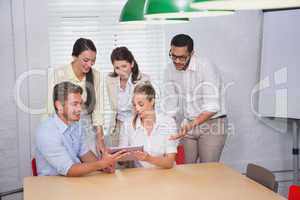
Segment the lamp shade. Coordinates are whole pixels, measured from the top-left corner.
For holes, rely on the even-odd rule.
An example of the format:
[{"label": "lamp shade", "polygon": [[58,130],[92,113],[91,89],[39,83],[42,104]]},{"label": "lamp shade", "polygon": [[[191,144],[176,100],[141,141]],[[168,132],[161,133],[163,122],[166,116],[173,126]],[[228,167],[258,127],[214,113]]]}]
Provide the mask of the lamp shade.
[{"label": "lamp shade", "polygon": [[198,17],[215,16],[226,15],[234,13],[232,12],[234,11],[208,10],[203,10],[195,9],[190,7],[191,0],[148,0],[146,4],[145,11],[145,16],[147,19],[160,18],[177,18],[184,17],[191,18]]},{"label": "lamp shade", "polygon": [[120,15],[119,22],[122,24],[169,24],[180,23],[189,22],[188,18],[172,19],[150,19],[152,20],[145,19],[144,15],[144,11],[146,0],[128,0],[124,7],[123,8]]},{"label": "lamp shade", "polygon": [[293,8],[300,7],[300,0],[193,0],[191,4],[191,7],[195,9],[204,9],[225,10],[243,10],[264,9],[262,10],[270,9],[274,9]]}]

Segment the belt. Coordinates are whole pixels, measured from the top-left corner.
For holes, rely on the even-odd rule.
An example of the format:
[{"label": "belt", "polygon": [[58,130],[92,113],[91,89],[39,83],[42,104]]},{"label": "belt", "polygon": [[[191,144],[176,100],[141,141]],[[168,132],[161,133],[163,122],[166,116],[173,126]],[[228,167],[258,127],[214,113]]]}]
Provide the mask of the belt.
[{"label": "belt", "polygon": [[[228,116],[226,115],[221,115],[215,118],[211,118],[208,120],[220,119],[225,118]],[[187,120],[189,122],[193,121],[193,119],[184,119]]]},{"label": "belt", "polygon": [[218,119],[225,118],[228,116],[226,115],[221,115],[215,118],[211,118],[210,120]]}]

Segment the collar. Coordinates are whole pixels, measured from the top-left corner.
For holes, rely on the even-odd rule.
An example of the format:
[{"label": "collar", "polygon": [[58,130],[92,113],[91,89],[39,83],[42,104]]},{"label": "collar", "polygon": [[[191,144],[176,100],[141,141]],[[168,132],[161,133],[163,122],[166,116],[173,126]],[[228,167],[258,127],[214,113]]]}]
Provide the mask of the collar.
[{"label": "collar", "polygon": [[[110,77],[112,81],[117,82],[118,82],[119,85],[120,83],[120,77],[118,76],[114,77]],[[131,73],[128,79],[127,83],[131,84],[132,85],[133,85],[132,80],[132,73]],[[138,80],[140,80],[142,77],[142,73],[139,73],[137,79]]]},{"label": "collar", "polygon": [[127,85],[131,86],[132,84],[133,86],[132,81],[132,74],[131,72],[127,82]]},{"label": "collar", "polygon": [[140,117],[138,117],[136,121],[136,129],[143,129],[144,127],[143,128],[142,123]]},{"label": "collar", "polygon": [[67,69],[67,74],[69,78],[70,76],[70,79],[76,82],[86,81],[85,80],[85,75],[84,78],[81,80],[79,80],[77,76],[75,74],[72,67],[72,63],[70,63]]},{"label": "collar", "polygon": [[196,57],[195,53],[194,53],[191,58],[190,61],[189,65],[186,71],[196,71]]},{"label": "collar", "polygon": [[61,120],[57,114],[54,114],[54,121],[60,133],[63,133],[67,130],[68,126],[67,124],[66,124]]},{"label": "collar", "polygon": [[[144,126],[143,128],[142,123],[140,117],[138,117],[136,121],[136,129],[144,129]],[[156,120],[154,124],[153,130],[157,128],[160,120],[160,115],[156,112],[155,111]]]},{"label": "collar", "polygon": [[[143,75],[142,74],[140,71],[137,77],[137,80],[141,80]],[[131,72],[131,74],[132,74],[132,73]]]},{"label": "collar", "polygon": [[[132,85],[133,87],[132,80],[132,73],[131,73],[127,81],[126,85],[126,89],[124,90],[127,90],[127,88],[131,88]],[[120,76],[117,76],[116,79],[117,82],[118,80],[118,86],[120,89]]]}]

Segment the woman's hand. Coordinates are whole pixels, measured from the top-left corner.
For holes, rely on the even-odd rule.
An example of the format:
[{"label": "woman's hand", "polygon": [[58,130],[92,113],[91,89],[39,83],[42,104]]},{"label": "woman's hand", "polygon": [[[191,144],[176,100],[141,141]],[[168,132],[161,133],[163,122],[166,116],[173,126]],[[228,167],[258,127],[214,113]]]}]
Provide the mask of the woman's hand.
[{"label": "woman's hand", "polygon": [[98,138],[97,136],[96,145],[96,151],[102,154],[108,154],[109,152],[105,145],[104,140],[105,139],[98,139]]},{"label": "woman's hand", "polygon": [[108,153],[108,149],[107,149],[105,144],[103,131],[102,126],[98,126],[100,127],[96,127],[96,151],[103,154],[107,154]]},{"label": "woman's hand", "polygon": [[147,152],[139,151],[134,151],[130,153],[134,154],[132,155],[135,157],[139,160],[142,161],[148,161],[150,157],[150,156]]}]

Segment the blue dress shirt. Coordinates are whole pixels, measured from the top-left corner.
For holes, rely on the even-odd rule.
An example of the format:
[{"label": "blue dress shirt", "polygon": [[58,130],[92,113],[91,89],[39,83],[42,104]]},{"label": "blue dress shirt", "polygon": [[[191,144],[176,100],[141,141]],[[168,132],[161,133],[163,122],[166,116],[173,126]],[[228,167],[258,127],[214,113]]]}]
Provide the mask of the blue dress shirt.
[{"label": "blue dress shirt", "polygon": [[39,128],[36,135],[36,154],[35,154],[37,165],[37,171],[39,176],[45,176],[66,175],[73,164],[81,163],[80,157],[85,154],[89,151],[85,143],[84,134],[81,130],[78,122],[74,122],[68,126],[55,114],[44,122]]}]

